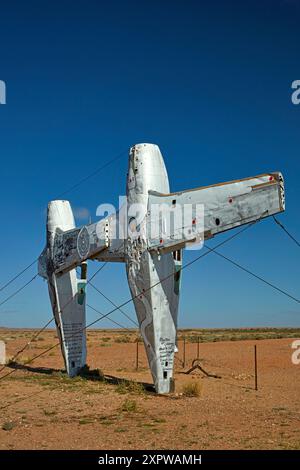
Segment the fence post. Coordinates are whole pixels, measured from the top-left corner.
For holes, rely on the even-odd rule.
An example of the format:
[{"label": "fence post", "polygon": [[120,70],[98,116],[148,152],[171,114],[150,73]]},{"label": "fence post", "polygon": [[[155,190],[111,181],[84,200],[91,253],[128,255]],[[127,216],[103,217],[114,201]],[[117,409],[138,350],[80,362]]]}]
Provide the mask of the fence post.
[{"label": "fence post", "polygon": [[258,390],[258,386],[257,369],[257,347],[255,344],[254,349],[254,359],[255,375],[255,389],[256,391]]},{"label": "fence post", "polygon": [[198,335],[197,340],[197,359],[201,358],[200,357],[200,338]]},{"label": "fence post", "polygon": [[185,368],[186,364],[186,339],[184,335],[183,340],[183,368]]},{"label": "fence post", "polygon": [[139,338],[137,338],[136,341],[136,369],[138,372],[139,364]]}]

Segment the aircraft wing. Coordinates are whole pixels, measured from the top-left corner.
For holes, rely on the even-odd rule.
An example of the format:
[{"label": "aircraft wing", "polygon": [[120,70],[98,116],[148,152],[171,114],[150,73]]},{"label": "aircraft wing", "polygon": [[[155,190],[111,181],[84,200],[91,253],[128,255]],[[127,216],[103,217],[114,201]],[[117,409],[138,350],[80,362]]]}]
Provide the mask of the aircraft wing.
[{"label": "aircraft wing", "polygon": [[[284,211],[285,207],[284,184],[282,173],[276,172],[243,179],[169,194],[149,192],[147,229],[148,233],[148,250],[158,250],[164,253],[185,247],[192,242],[203,241],[225,231],[275,214]],[[184,211],[184,216],[181,220],[181,224],[176,224],[175,229],[166,218],[170,218],[170,214],[175,213],[178,208]],[[156,229],[160,226],[161,230],[158,234]],[[182,209],[187,206],[187,213]],[[163,207],[161,211],[156,208]]]},{"label": "aircraft wing", "polygon": [[47,260],[51,259],[52,267],[52,271],[56,274],[63,274],[73,269],[87,259],[96,259],[100,261],[113,261],[124,262],[124,240],[114,236],[115,231],[118,230],[118,213],[110,216],[98,222],[78,228],[67,230],[63,230],[57,229],[51,245],[51,256],[47,255],[47,247],[40,256],[39,269],[40,276],[47,277]]}]

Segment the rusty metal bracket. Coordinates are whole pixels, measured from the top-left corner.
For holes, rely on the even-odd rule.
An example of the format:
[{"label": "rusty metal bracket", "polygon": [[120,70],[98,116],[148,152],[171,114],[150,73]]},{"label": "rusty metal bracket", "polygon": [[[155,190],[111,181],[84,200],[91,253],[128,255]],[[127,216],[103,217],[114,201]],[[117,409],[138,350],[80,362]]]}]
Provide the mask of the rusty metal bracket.
[{"label": "rusty metal bracket", "polygon": [[197,358],[192,361],[192,367],[183,374],[189,374],[195,370],[197,370],[198,369],[208,377],[217,378],[217,379],[221,379],[221,376],[207,372],[201,365],[201,363],[199,359]]}]

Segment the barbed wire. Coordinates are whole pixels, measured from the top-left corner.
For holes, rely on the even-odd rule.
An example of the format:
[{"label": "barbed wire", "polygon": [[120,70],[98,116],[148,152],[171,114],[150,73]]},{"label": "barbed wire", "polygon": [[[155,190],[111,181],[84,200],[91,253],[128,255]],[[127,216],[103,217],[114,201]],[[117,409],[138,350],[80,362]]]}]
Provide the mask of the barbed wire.
[{"label": "barbed wire", "polygon": [[[96,170],[82,179],[80,180],[68,189],[57,195],[56,199],[58,199],[63,196],[71,192],[82,184],[84,183],[99,173],[113,163],[117,161],[126,154],[127,154],[128,150],[126,149],[121,152],[104,164],[96,169]],[[19,277],[23,274],[38,261],[39,257],[36,258],[36,259],[15,275],[0,288],[0,292],[5,289]]]},{"label": "barbed wire", "polygon": [[[132,302],[141,295],[143,295],[155,287],[161,284],[175,274],[189,267],[198,261],[206,256],[212,251],[222,246],[238,236],[254,225],[260,221],[260,219],[245,226],[240,230],[218,244],[210,251],[203,253],[189,262],[181,266],[178,270],[173,270],[170,274],[156,282],[156,283],[137,294],[105,314],[101,316],[82,328],[74,332],[68,339],[69,340],[73,337],[106,318],[116,311]],[[42,356],[61,344],[60,342],[59,342],[44,351],[25,362],[24,365],[30,364],[35,360]],[[13,368],[13,370],[6,374],[0,377],[0,381],[5,378],[9,376],[17,370]],[[99,268],[98,272],[101,270]],[[96,276],[94,275],[92,278]]]},{"label": "barbed wire", "polygon": [[300,243],[298,241],[285,227],[274,215],[273,218],[273,219],[278,226],[290,237],[292,241],[293,241],[298,245],[296,246],[300,247]]},{"label": "barbed wire", "polygon": [[0,307],[1,306],[14,297],[26,287],[37,278],[38,274],[38,272],[36,275],[32,277],[32,278],[19,288],[13,293],[10,295],[4,300],[0,303]]}]

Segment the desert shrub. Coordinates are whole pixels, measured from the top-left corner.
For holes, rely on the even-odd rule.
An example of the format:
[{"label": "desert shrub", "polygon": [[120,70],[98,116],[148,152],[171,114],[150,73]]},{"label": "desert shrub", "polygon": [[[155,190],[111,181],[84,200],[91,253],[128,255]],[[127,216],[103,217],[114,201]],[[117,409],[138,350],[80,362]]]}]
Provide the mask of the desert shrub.
[{"label": "desert shrub", "polygon": [[17,363],[14,361],[12,356],[8,356],[6,359],[6,365],[11,366],[12,366]]},{"label": "desert shrub", "polygon": [[121,410],[124,412],[136,412],[137,410],[137,405],[135,401],[134,400],[126,399],[123,403],[121,407]]},{"label": "desert shrub", "polygon": [[201,387],[200,383],[195,381],[196,382],[191,382],[184,385],[182,393],[183,393],[183,396],[188,397],[199,397],[201,393]]},{"label": "desert shrub", "polygon": [[82,367],[79,374],[81,378],[89,379],[94,380],[99,380],[103,381],[104,379],[104,373],[99,369],[89,369],[91,368],[87,365],[83,366],[85,367]]},{"label": "desert shrub", "polygon": [[115,343],[130,343],[131,341],[130,337],[128,336],[119,336],[121,337],[117,337],[115,340]]},{"label": "desert shrub", "polygon": [[21,356],[18,361],[20,364],[25,365],[31,362],[32,361],[32,357],[28,356]]},{"label": "desert shrub", "polygon": [[2,430],[7,431],[9,431],[13,429],[16,425],[14,422],[12,422],[8,421],[10,422],[5,422],[2,426]]},{"label": "desert shrub", "polygon": [[121,394],[125,394],[128,393],[140,395],[145,393],[145,389],[142,383],[131,381],[122,381],[117,385],[116,389],[117,393]]},{"label": "desert shrub", "polygon": [[57,414],[57,412],[52,410],[43,410],[44,415],[47,416],[52,416]]},{"label": "desert shrub", "polygon": [[90,418],[86,418],[79,420],[79,424],[82,425],[89,424],[94,422],[94,420]]}]

